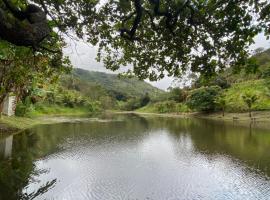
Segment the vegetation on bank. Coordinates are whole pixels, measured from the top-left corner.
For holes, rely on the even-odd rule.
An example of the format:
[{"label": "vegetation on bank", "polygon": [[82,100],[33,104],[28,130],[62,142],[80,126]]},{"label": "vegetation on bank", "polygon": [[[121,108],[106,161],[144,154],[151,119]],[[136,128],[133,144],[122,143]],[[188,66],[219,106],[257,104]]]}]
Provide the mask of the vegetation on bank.
[{"label": "vegetation on bank", "polygon": [[[0,122],[2,125],[0,126],[0,130],[1,130],[1,126],[4,126],[8,128],[8,129],[17,130],[21,130],[29,128],[39,124],[49,123],[46,120],[42,119],[33,118],[25,117],[21,117],[11,116],[13,117],[2,116],[0,120]],[[1,134],[1,131],[0,132]]]},{"label": "vegetation on bank", "polygon": [[211,77],[205,77],[203,76],[195,77],[191,85],[183,88],[172,88],[164,95],[159,97],[159,99],[154,99],[146,106],[137,110],[138,112],[161,113],[166,113],[197,112],[206,113],[221,112],[223,116],[226,113],[237,113],[250,112],[249,117],[252,117],[251,112],[254,111],[265,111],[270,110],[270,50],[261,51],[249,59],[249,62],[238,71],[235,71],[230,68],[215,76]]},{"label": "vegetation on bank", "polygon": [[[255,36],[262,32],[269,38],[269,2],[245,1],[230,2],[222,0],[217,3],[213,1],[160,1],[127,1],[109,1],[105,3],[100,1],[34,1],[0,1],[0,113],[5,98],[11,93],[16,95],[17,106],[16,111],[16,116],[34,116],[44,114],[67,113],[76,111],[93,113],[108,109],[129,110],[150,110],[161,113],[201,111],[206,112],[222,111],[239,112],[269,109],[269,81],[270,73],[269,62],[269,51],[256,51],[256,56],[249,58],[248,46],[252,43]],[[155,80],[163,78],[167,74],[175,77],[179,77],[186,72],[194,73],[194,80],[191,86],[181,89],[175,88],[165,93],[137,79],[119,79],[114,75],[108,75],[96,72],[91,73],[83,70],[76,70],[70,75],[65,74],[71,71],[70,60],[64,57],[62,51],[65,45],[65,34],[74,35],[98,47],[97,60],[103,62],[106,68],[115,71],[122,67],[128,67],[126,74],[144,79]],[[230,64],[230,69],[223,70]]]},{"label": "vegetation on bank", "polygon": [[[150,100],[163,94],[164,92],[143,81],[136,79],[120,78],[115,75],[96,72],[92,72],[80,69],[74,69],[69,73],[63,74],[56,82],[45,82],[46,79],[39,82],[27,83],[22,90],[22,94],[17,99],[17,103],[15,112],[16,116],[23,117],[34,117],[44,115],[69,115],[92,114],[101,112],[105,110],[133,110],[144,106],[148,104]],[[110,83],[109,87],[105,86]],[[18,93],[14,92],[14,96]]]}]

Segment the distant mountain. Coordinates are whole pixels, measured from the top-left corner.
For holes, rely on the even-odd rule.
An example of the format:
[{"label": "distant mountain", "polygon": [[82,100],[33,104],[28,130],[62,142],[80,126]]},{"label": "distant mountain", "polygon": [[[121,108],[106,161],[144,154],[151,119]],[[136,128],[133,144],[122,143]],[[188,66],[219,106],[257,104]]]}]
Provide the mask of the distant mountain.
[{"label": "distant mountain", "polygon": [[90,84],[100,85],[102,87],[109,93],[114,96],[119,96],[123,95],[127,97],[141,97],[148,93],[150,97],[155,97],[163,93],[164,93],[164,91],[159,89],[144,81],[140,81],[139,79],[135,78],[127,78],[121,77],[120,79],[117,75],[100,72],[98,72],[90,71],[78,68],[73,69],[73,74],[74,78]]}]

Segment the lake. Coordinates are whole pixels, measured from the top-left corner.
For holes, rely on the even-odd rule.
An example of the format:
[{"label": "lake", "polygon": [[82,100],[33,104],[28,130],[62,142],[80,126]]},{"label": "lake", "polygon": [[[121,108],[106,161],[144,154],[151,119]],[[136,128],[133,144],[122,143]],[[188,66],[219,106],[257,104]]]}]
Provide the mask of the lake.
[{"label": "lake", "polygon": [[193,119],[168,118],[162,117],[130,115],[120,115],[113,115],[101,116],[100,120],[96,119],[71,120],[67,122],[49,125],[41,125],[16,135],[4,136],[0,139],[0,200],[29,199],[78,200],[179,200],[225,200],[229,199],[238,200],[270,199],[270,130],[230,123]]}]

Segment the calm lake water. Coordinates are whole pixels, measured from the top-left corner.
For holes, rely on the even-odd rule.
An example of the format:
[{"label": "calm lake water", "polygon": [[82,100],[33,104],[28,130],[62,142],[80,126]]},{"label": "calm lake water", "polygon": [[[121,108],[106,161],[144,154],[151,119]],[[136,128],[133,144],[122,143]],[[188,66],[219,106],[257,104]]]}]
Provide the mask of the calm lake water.
[{"label": "calm lake water", "polygon": [[180,200],[220,200],[235,199],[239,200],[270,199],[270,131],[257,128],[242,127],[237,125],[203,120],[154,117],[143,117],[135,115],[115,115],[104,117],[104,120],[87,120],[49,125],[43,125],[16,135],[0,139],[0,200],[31,199],[77,200],[146,200]]}]

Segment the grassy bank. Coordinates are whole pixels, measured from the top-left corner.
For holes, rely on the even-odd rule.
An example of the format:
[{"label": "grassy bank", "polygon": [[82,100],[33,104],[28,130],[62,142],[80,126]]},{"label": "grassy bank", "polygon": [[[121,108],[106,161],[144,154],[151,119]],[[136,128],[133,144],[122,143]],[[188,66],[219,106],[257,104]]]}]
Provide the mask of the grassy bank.
[{"label": "grassy bank", "polygon": [[5,130],[21,130],[29,128],[39,124],[43,124],[48,123],[48,121],[39,119],[37,118],[18,117],[14,116],[10,117],[4,116],[0,119],[0,124],[1,122],[0,128],[2,129],[2,133]]},{"label": "grassy bank", "polygon": [[249,92],[253,94],[256,94],[258,98],[257,102],[254,104],[253,109],[256,110],[270,110],[270,91],[267,84],[266,80],[262,79],[260,80],[254,80],[237,83],[234,84],[224,92],[224,96],[227,103],[226,107],[226,111],[233,112],[238,112],[247,111],[247,107],[244,102],[242,98],[243,94]]},{"label": "grassy bank", "polygon": [[249,112],[233,113],[225,113],[224,117],[223,118],[222,113],[218,112],[212,113],[206,113],[192,112],[184,113],[186,112],[172,113],[165,113],[147,112],[143,112],[143,110],[137,110],[139,111],[131,112],[121,112],[124,113],[131,113],[145,115],[153,115],[166,117],[170,117],[189,118],[199,118],[215,120],[224,121],[240,121],[247,122],[251,121],[256,122],[270,122],[270,111],[256,111],[252,113],[252,120],[249,116]]},{"label": "grassy bank", "polygon": [[34,108],[29,110],[29,112],[25,115],[28,117],[33,118],[42,116],[46,115],[66,115],[64,116],[71,115],[84,115],[92,113],[88,108],[84,107],[75,107],[73,108],[60,106],[58,105],[39,105],[41,106],[37,106]]},{"label": "grassy bank", "polygon": [[218,113],[204,114],[199,113],[193,114],[194,117],[210,119],[216,120],[231,121],[244,121],[263,122],[270,122],[270,111],[254,111],[252,114],[252,118],[249,117],[249,113],[245,112],[239,113],[225,113],[224,117],[223,118],[222,113]]},{"label": "grassy bank", "polygon": [[158,114],[167,113],[187,113],[192,111],[183,103],[178,103],[171,101],[165,101],[163,102],[159,102],[152,104],[150,104],[146,106],[136,110],[136,112],[145,113],[160,113]]},{"label": "grassy bank", "polygon": [[63,107],[56,105],[44,105],[42,106],[37,107],[34,109],[30,109],[24,117],[16,116],[8,117],[3,115],[0,119],[0,133],[10,133],[30,128],[36,125],[43,124],[47,124],[55,123],[59,122],[51,117],[56,116],[82,116],[94,114],[87,109],[83,107],[71,108],[67,107]]}]

